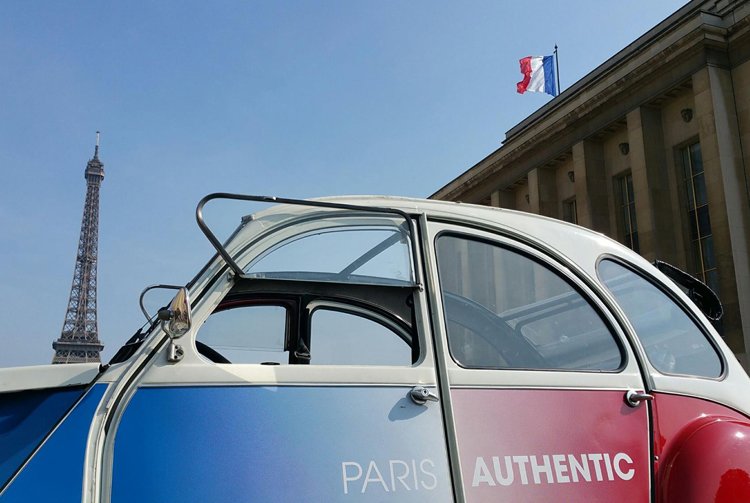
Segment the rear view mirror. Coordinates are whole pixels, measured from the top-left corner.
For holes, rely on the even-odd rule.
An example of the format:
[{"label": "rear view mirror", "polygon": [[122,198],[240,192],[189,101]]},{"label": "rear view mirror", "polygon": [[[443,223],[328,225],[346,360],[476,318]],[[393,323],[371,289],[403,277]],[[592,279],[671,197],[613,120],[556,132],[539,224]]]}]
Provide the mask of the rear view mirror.
[{"label": "rear view mirror", "polygon": [[158,317],[162,322],[163,327],[165,331],[172,339],[176,339],[182,336],[190,330],[191,324],[191,315],[189,295],[186,288],[182,286],[171,302],[169,307],[159,310]]}]

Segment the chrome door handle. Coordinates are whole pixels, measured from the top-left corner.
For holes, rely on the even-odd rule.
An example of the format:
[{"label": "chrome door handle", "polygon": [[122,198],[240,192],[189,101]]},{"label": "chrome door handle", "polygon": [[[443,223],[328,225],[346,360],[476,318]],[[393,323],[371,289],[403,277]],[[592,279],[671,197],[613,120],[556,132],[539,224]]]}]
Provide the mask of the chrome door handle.
[{"label": "chrome door handle", "polygon": [[409,395],[413,402],[419,405],[425,405],[427,401],[431,401],[435,402],[439,401],[438,396],[433,393],[429,390],[423,386],[417,385],[412,388]]},{"label": "chrome door handle", "polygon": [[651,401],[654,397],[650,394],[643,391],[635,390],[631,390],[626,391],[625,398],[625,402],[631,407],[637,407],[643,401]]}]

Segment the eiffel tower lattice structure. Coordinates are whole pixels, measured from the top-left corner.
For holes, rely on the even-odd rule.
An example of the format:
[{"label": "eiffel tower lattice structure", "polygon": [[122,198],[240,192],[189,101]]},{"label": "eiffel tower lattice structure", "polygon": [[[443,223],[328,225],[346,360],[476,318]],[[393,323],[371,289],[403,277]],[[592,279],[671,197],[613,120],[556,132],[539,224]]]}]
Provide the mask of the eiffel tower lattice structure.
[{"label": "eiffel tower lattice structure", "polygon": [[61,335],[52,345],[55,352],[52,364],[100,362],[100,353],[103,347],[98,337],[97,312],[97,265],[98,243],[99,201],[99,190],[104,177],[103,163],[98,159],[99,143],[99,133],[98,130],[94,157],[87,163],[85,174],[87,189],[79,242],[72,285],[64,323]]}]

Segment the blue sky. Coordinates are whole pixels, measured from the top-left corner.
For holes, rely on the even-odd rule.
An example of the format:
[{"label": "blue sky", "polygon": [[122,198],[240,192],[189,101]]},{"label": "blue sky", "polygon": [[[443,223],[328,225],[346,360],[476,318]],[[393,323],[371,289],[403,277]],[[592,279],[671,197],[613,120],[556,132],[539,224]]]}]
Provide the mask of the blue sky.
[{"label": "blue sky", "polygon": [[544,94],[516,94],[521,56],[551,54],[555,42],[560,46],[561,88],[568,87],[683,5],[682,1],[662,0],[537,2],[416,0],[412,1],[189,1],[75,2],[6,0],[0,3],[0,348],[0,366],[49,363],[52,356],[51,342],[59,336],[68,300],[85,194],[84,167],[93,154],[96,129],[102,131],[100,157],[107,171],[101,190],[99,261],[99,331],[107,359],[143,322],[137,295],[151,283],[186,283],[210,256],[212,250],[194,223],[196,201],[209,192],[223,191],[294,197],[372,193],[426,197],[500,146],[506,131],[549,100]]}]

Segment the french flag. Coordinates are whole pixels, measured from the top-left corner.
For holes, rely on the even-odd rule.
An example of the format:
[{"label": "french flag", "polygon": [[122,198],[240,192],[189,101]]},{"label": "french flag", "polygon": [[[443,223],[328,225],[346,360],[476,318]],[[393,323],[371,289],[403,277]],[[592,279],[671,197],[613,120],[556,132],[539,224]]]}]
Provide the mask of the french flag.
[{"label": "french flag", "polygon": [[523,80],[517,84],[517,92],[521,94],[528,92],[544,92],[553,96],[557,94],[553,56],[531,56],[520,59],[520,69],[523,76]]}]

